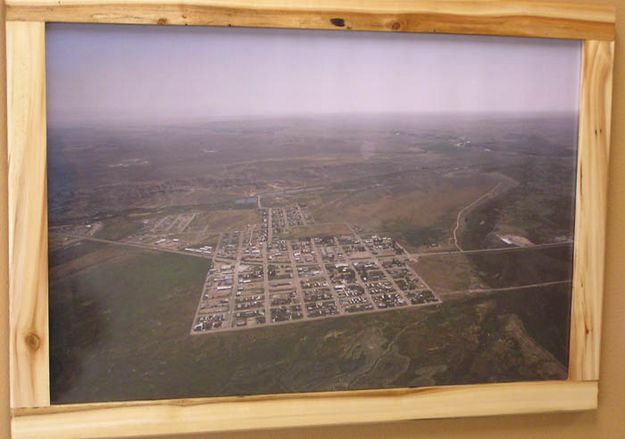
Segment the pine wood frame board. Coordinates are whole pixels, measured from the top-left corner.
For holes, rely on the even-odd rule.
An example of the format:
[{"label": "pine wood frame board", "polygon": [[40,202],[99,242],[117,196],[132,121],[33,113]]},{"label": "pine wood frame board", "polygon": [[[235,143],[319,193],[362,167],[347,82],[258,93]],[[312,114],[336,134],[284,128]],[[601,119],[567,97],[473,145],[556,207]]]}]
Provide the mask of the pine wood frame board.
[{"label": "pine wood frame board", "polygon": [[[8,192],[0,195],[8,207],[9,239],[1,243],[9,252],[9,296],[11,405],[13,438],[128,437],[140,435],[374,422],[426,418],[585,410],[597,408],[607,197],[614,34],[614,5],[590,0],[402,0],[392,1],[326,0],[300,3],[288,0],[193,0],[182,3],[175,0],[142,1],[80,0],[10,0],[6,2],[8,142],[0,150],[8,161]],[[231,397],[88,404],[50,405],[48,333],[45,65],[45,22],[167,24],[415,32],[425,32],[582,39],[582,54],[574,262],[568,380],[537,382],[444,386],[426,388]]]}]

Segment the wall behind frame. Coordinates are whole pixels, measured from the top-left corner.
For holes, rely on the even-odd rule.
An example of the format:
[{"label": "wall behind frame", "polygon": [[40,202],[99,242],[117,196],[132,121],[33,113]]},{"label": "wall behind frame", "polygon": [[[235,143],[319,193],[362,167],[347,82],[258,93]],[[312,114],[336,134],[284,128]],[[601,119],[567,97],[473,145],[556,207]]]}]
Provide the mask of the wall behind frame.
[{"label": "wall behind frame", "polygon": [[[357,426],[292,429],[209,435],[184,435],[180,439],[202,439],[207,438],[236,439],[338,438],[389,439],[427,438],[440,439],[541,439],[563,438],[572,439],[620,439],[625,437],[625,426],[622,416],[625,411],[625,376],[622,372],[625,362],[625,333],[622,329],[625,312],[625,283],[621,275],[625,259],[625,0],[614,0],[617,7],[616,59],[614,77],[611,161],[610,165],[606,281],[603,322],[603,339],[601,364],[600,407],[598,411],[573,414],[513,416],[420,421]],[[0,250],[0,439],[8,438],[9,415],[8,406],[8,337],[6,281],[6,252]],[[4,87],[0,87],[0,168],[6,165],[6,100]],[[4,180],[0,184],[0,219],[5,217],[2,213],[6,208],[6,186]],[[0,60],[4,60],[4,25],[0,31]],[[0,221],[0,242],[5,242],[6,224]],[[5,84],[5,65],[0,70],[0,84]],[[0,21],[4,22],[4,5],[1,1]]]}]

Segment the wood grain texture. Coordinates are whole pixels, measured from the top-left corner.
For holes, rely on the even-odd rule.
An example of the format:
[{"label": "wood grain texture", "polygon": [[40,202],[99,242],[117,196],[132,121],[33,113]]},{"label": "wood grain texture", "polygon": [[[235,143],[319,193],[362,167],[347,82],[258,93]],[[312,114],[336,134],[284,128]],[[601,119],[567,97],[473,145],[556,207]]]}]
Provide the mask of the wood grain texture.
[{"label": "wood grain texture", "polygon": [[322,0],[313,2],[292,0],[125,0],[7,0],[7,20],[35,21],[196,25],[361,30],[522,36],[606,40],[614,39],[614,4],[601,0],[393,0]]},{"label": "wood grain texture", "polygon": [[583,46],[582,67],[577,185],[574,266],[569,376],[573,380],[597,380],[599,376],[601,324],[605,261],[605,240],[607,208],[608,173],[610,145],[610,130],[614,44],[610,42],[586,41]]},{"label": "wood grain texture", "polygon": [[7,43],[8,123],[8,183],[9,265],[10,315],[10,366],[12,407],[49,406],[48,350],[47,225],[46,190],[46,128],[45,105],[45,56],[44,23],[11,22],[6,24]]},{"label": "wood grain texture", "polygon": [[[6,71],[5,64],[1,61],[6,59],[6,53],[5,26],[0,26],[0,70],[0,438],[10,438],[10,423],[7,416],[10,412],[9,377],[9,351],[8,347],[9,335],[9,313],[8,248],[8,206],[7,155],[6,106],[7,102],[6,89]],[[4,4],[0,4],[0,23],[4,23]]]},{"label": "wood grain texture", "polygon": [[211,431],[226,431],[280,427],[343,424],[411,419],[541,412],[575,411],[597,408],[597,382],[550,382],[493,384],[380,391],[346,392],[269,397],[225,398],[202,400],[98,404],[16,410],[12,421],[14,439],[55,439],[85,437],[98,438],[125,437]]}]

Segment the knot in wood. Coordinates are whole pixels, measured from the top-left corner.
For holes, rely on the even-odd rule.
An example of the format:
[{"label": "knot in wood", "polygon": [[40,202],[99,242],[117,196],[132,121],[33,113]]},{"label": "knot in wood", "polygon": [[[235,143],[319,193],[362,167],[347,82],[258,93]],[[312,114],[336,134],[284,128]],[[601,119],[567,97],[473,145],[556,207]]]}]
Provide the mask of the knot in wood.
[{"label": "knot in wood", "polygon": [[33,351],[37,351],[40,347],[41,343],[40,337],[36,334],[31,332],[31,333],[27,334],[25,338],[25,341],[28,347]]}]

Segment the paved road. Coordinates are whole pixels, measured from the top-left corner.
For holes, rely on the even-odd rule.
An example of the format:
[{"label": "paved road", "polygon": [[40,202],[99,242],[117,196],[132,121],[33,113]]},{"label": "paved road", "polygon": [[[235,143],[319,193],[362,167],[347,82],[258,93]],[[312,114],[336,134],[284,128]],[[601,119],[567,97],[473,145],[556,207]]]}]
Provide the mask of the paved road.
[{"label": "paved road", "polygon": [[198,334],[194,331],[195,323],[200,314],[201,307],[204,302],[204,295],[208,294],[210,298],[210,293],[212,293],[212,286],[210,286],[212,278],[212,269],[216,267],[216,254],[222,239],[223,235],[221,232],[219,235],[218,241],[215,247],[215,251],[213,252],[211,268],[207,271],[202,289],[200,294],[200,298],[193,318],[190,333],[190,335]]},{"label": "paved road", "polygon": [[239,277],[240,268],[242,260],[243,246],[245,235],[245,231],[240,231],[239,237],[237,253],[233,271],[232,287],[230,296],[231,298],[229,305],[229,320],[227,320],[227,325],[231,327],[233,326],[234,316],[235,311],[236,293],[238,289]]},{"label": "paved road", "polygon": [[307,225],[307,221],[306,220],[303,212],[298,202],[297,204],[297,208],[301,219],[302,225]]},{"label": "paved road", "polygon": [[464,254],[471,254],[495,252],[508,252],[548,248],[572,245],[575,241],[570,240],[554,243],[539,244],[523,247],[510,247],[494,248],[452,251],[441,251],[417,253],[408,253],[408,255],[420,257],[445,255]]},{"label": "paved road", "polygon": [[[373,299],[368,288],[360,276],[359,272],[353,267],[353,263],[357,261],[350,258],[347,254],[344,247],[339,244],[338,238],[334,237],[335,246],[340,247],[345,255],[346,260],[351,266],[350,268],[354,270],[355,278],[355,283],[363,289],[365,298],[373,305],[375,310],[376,309],[374,300]],[[357,314],[356,312],[352,314]]]},{"label": "paved road", "polygon": [[333,283],[325,266],[320,250],[315,243],[314,239],[310,239],[310,243],[311,247],[315,253],[315,260],[321,272],[324,279],[328,285],[329,290],[334,300],[337,310],[339,314],[344,314],[346,313],[340,303],[340,300],[336,291]]},{"label": "paved road", "polygon": [[298,303],[301,307],[302,315],[305,316],[303,319],[308,319],[308,314],[306,308],[304,299],[304,295],[301,283],[297,269],[297,265],[293,255],[293,251],[291,245],[289,241],[286,242],[287,250],[289,257],[289,261],[291,266],[292,274],[292,281],[297,295]]},{"label": "paved road", "polygon": [[266,323],[270,323],[271,316],[270,307],[271,303],[269,289],[269,266],[268,255],[267,242],[262,243],[261,251],[263,262],[263,279],[264,299],[264,304],[266,319]]},{"label": "paved road", "polygon": [[568,284],[573,282],[570,280],[561,280],[559,281],[554,281],[538,283],[516,286],[502,287],[498,288],[482,289],[474,289],[462,290],[454,291],[442,294],[446,299],[452,296],[464,296],[476,294],[484,294],[498,292],[515,291],[519,290],[536,288],[541,287],[555,285]]}]

